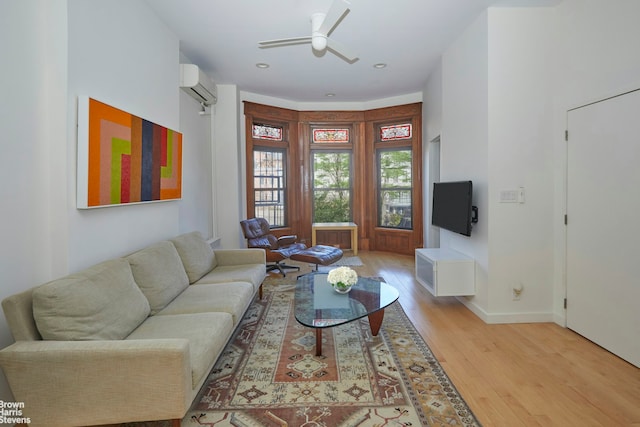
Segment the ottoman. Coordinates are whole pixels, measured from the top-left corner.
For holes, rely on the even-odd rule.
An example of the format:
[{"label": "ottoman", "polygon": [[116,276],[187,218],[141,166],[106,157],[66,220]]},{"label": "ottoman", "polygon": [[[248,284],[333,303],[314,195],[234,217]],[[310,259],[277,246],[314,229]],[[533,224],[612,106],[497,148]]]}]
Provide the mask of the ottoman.
[{"label": "ottoman", "polygon": [[335,262],[342,258],[343,252],[341,249],[330,246],[320,245],[316,245],[293,254],[290,257],[291,260],[315,264],[317,271],[318,265],[326,266]]}]

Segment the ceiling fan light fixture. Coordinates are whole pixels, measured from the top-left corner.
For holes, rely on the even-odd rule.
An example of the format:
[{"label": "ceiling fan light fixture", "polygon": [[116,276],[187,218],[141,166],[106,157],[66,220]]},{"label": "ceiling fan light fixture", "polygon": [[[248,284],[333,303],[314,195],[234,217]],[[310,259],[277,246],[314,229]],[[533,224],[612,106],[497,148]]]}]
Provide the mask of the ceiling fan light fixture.
[{"label": "ceiling fan light fixture", "polygon": [[323,35],[319,34],[314,34],[311,40],[312,48],[317,51],[323,51],[327,46],[327,37]]},{"label": "ceiling fan light fixture", "polygon": [[312,35],[311,40],[312,48],[317,51],[321,51],[327,48],[327,35],[320,32],[320,28],[326,17],[325,13],[318,12],[311,15],[311,19]]},{"label": "ceiling fan light fixture", "polygon": [[267,48],[300,44],[311,43],[313,51],[320,54],[315,56],[322,56],[327,49],[331,50],[334,53],[351,64],[358,60],[357,55],[352,52],[336,40],[330,39],[329,36],[350,10],[350,3],[346,0],[333,0],[327,12],[316,12],[311,15],[311,34],[307,36],[302,36],[271,40],[267,40],[258,42],[259,48]]}]

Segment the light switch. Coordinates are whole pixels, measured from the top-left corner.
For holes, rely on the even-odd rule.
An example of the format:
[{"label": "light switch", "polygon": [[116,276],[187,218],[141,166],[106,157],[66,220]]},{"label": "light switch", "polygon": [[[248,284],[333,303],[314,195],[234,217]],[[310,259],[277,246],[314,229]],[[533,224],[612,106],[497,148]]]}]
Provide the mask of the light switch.
[{"label": "light switch", "polygon": [[500,191],[500,203],[517,203],[519,197],[518,192],[519,194],[518,190],[504,190]]}]

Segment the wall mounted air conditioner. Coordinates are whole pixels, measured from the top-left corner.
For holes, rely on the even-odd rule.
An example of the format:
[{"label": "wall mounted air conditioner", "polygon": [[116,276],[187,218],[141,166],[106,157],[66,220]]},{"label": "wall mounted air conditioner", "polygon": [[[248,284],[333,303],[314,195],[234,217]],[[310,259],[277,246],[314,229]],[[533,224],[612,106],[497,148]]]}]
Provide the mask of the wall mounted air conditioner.
[{"label": "wall mounted air conditioner", "polygon": [[184,91],[204,105],[209,106],[217,102],[217,88],[215,84],[197,65],[191,64],[180,64],[180,73],[181,79],[180,88]]}]

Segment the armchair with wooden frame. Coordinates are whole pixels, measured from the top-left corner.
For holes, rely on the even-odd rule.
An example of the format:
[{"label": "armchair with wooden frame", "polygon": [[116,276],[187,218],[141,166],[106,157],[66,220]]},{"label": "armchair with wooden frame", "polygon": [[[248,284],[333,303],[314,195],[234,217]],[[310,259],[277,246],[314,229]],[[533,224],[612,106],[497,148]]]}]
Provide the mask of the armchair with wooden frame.
[{"label": "armchair with wooden frame", "polygon": [[300,270],[300,267],[287,265],[282,262],[294,254],[304,250],[308,247],[303,243],[297,242],[297,235],[290,235],[277,237],[271,233],[270,225],[265,218],[253,218],[240,221],[241,227],[249,248],[261,248],[265,250],[267,263],[273,263],[267,265],[267,271],[277,270],[286,278],[285,269],[291,269]]}]

